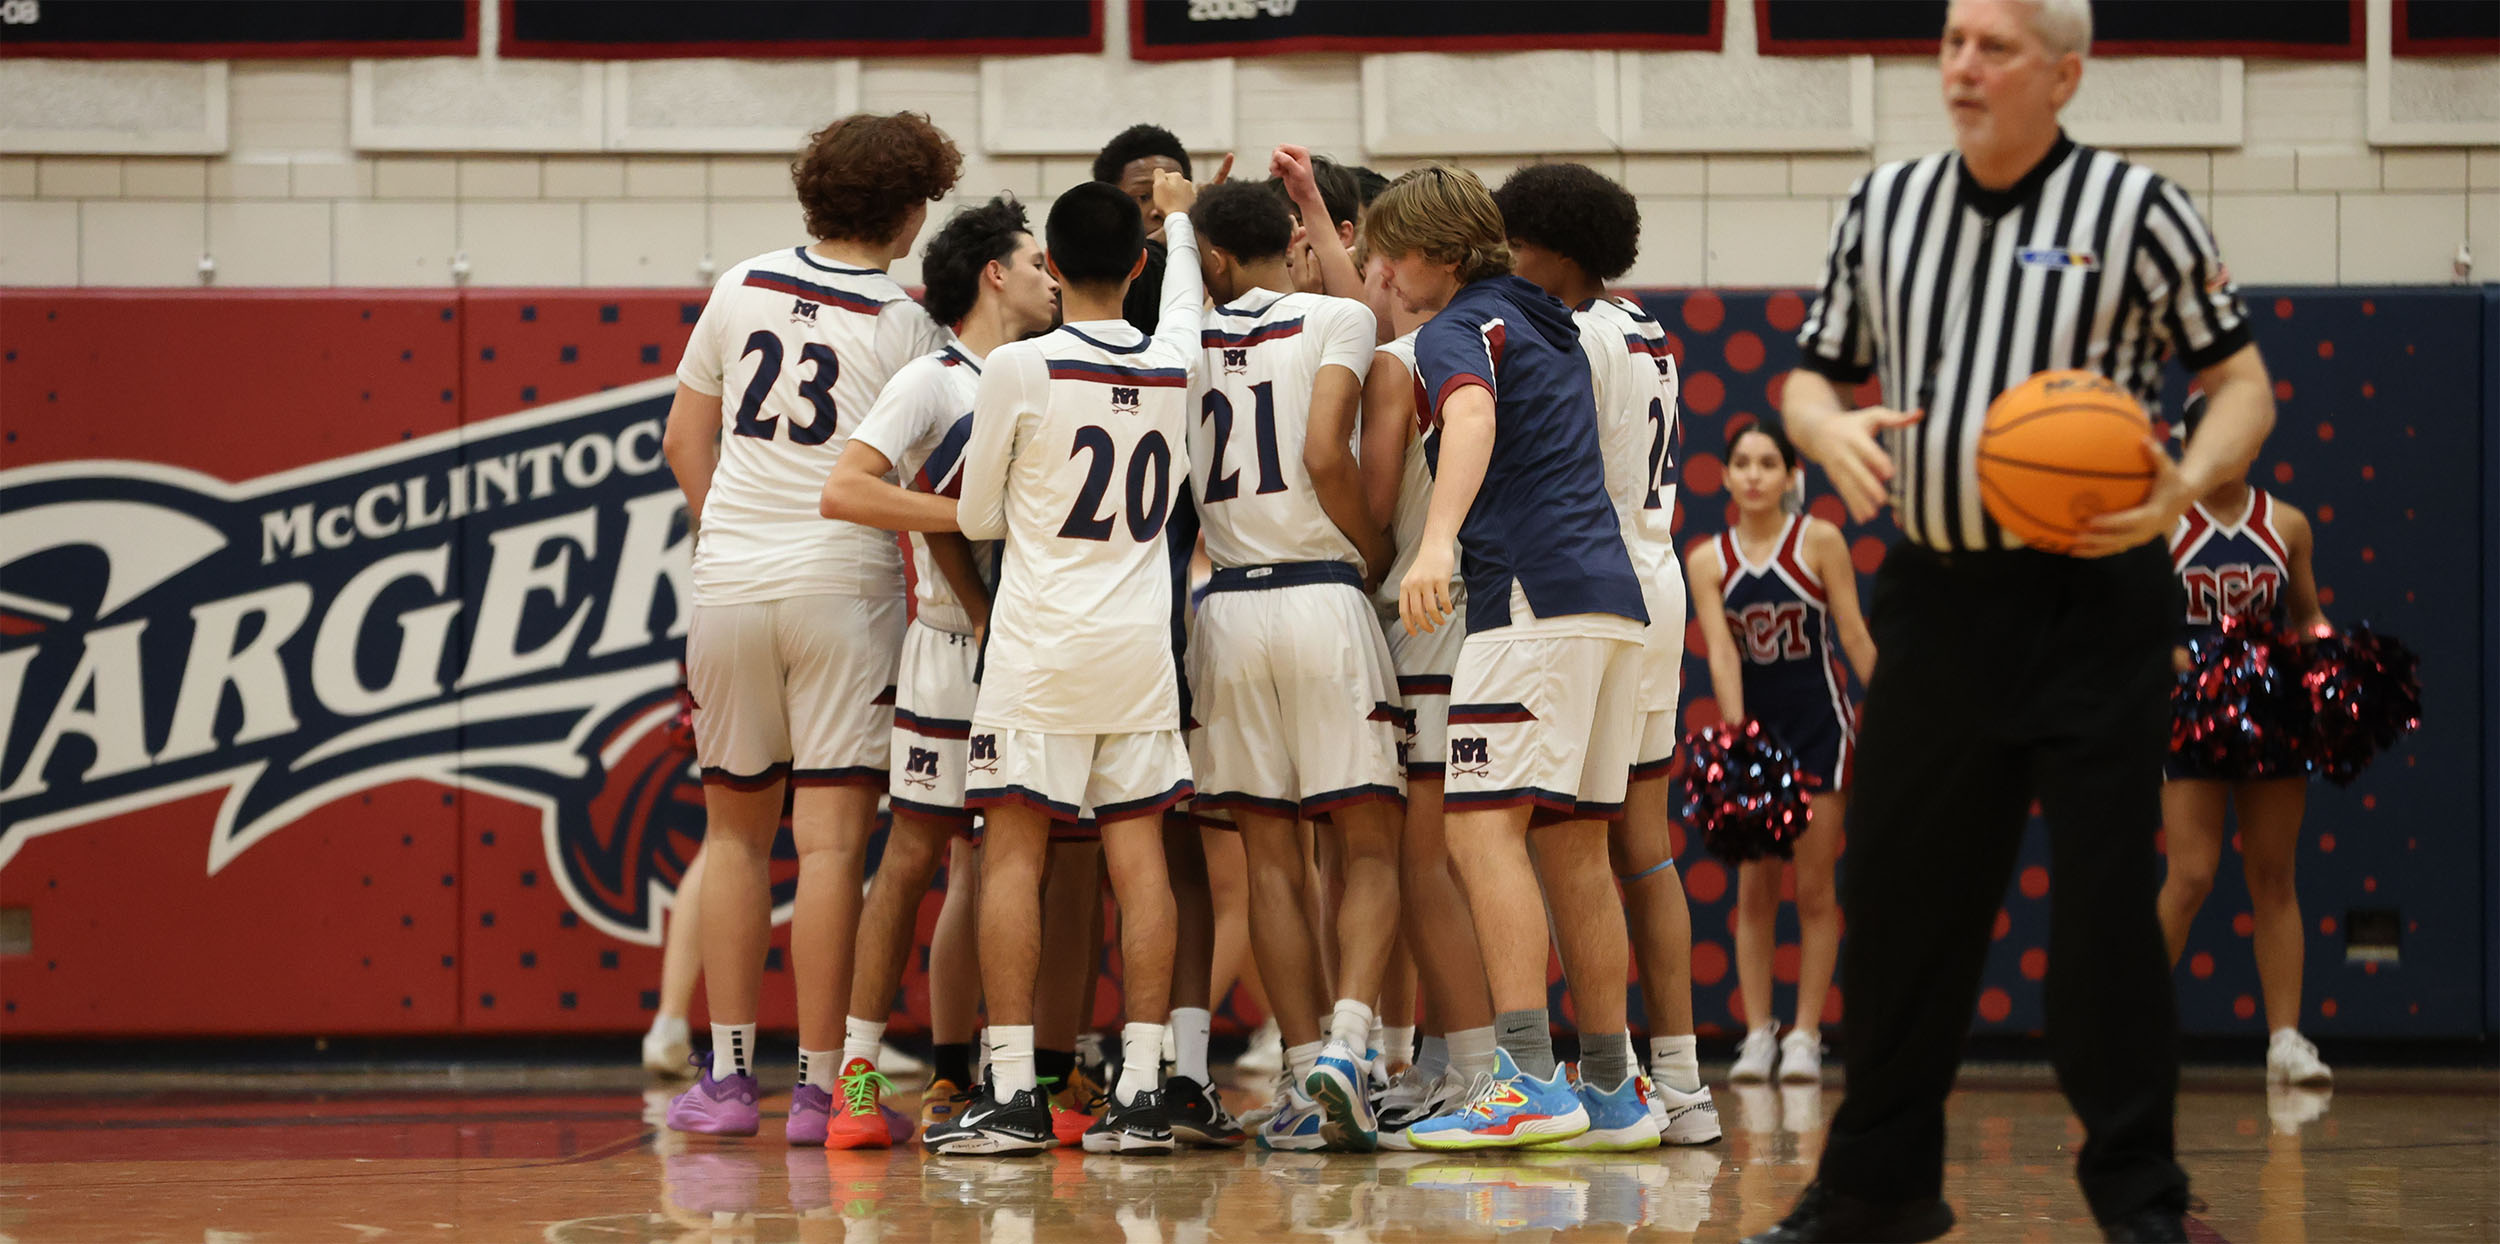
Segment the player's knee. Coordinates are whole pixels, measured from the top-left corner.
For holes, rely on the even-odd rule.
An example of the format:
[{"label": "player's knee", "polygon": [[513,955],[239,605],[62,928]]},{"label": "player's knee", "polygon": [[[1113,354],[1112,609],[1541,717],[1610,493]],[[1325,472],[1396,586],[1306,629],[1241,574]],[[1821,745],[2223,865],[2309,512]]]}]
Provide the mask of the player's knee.
[{"label": "player's knee", "polygon": [[1795,891],[1795,904],[1801,920],[1816,920],[1830,916],[1837,911],[1836,889],[1829,877],[1812,881],[1800,880]]},{"label": "player's knee", "polygon": [[2293,867],[2287,862],[2262,862],[2252,859],[2244,859],[2244,870],[2246,883],[2254,903],[2260,906],[2270,906],[2296,903],[2297,899]]},{"label": "player's knee", "polygon": [[[2163,888],[2175,899],[2192,905],[2201,904],[2209,894],[2214,884],[2215,870],[2211,864],[2199,861],[2185,860],[2173,855]],[[2251,879],[2252,890],[2256,881],[2252,874]]]}]

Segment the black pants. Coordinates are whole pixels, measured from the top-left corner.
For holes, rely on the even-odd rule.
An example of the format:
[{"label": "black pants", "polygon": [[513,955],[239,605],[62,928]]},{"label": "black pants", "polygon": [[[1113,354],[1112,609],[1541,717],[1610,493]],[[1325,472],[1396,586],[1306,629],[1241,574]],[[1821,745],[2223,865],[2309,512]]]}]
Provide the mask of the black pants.
[{"label": "black pants", "polygon": [[1822,1154],[1820,1178],[1836,1190],[1883,1202],[1941,1195],[1945,1107],[1971,1021],[1985,956],[2033,800],[2051,827],[2052,909],[2046,1012],[2057,1081],[2087,1129],[2077,1174],[2096,1217],[2106,1221],[2152,1206],[2185,1208],[2186,1176],[2173,1159],[2173,1117],[2178,1074],[2176,1003],[2156,908],[2162,765],[2166,753],[2176,581],[2158,544],[2108,559],[2084,560],[2028,551],[1942,555],[1905,542],[1887,555],[1872,596],[1871,627],[1880,655],[1867,695],[1840,893],[1847,928],[1841,951],[1847,1090]]}]

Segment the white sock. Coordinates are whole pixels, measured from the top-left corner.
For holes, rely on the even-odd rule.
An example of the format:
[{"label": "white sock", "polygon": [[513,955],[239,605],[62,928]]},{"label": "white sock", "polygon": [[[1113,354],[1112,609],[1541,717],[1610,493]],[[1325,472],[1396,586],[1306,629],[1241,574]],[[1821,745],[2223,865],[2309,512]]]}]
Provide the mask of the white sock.
[{"label": "white sock", "polygon": [[1679,1036],[1653,1037],[1650,1043],[1653,1076],[1657,1082],[1680,1093],[1690,1093],[1700,1091],[1701,1081],[1697,1058],[1697,1036],[1690,1034]]},{"label": "white sock", "polygon": [[1449,1032],[1446,1039],[1450,1065],[1470,1080],[1479,1075],[1492,1075],[1496,1067],[1495,1048],[1496,1044],[1495,1029],[1489,1025],[1483,1027]]},{"label": "white sock", "polygon": [[2270,1043],[2280,1043],[2289,1038],[2297,1038],[2299,1034],[2297,1028],[2288,1026],[2273,1029],[2270,1034]]},{"label": "white sock", "polygon": [[724,1079],[733,1074],[753,1075],[755,1037],[757,1028],[756,1024],[725,1025],[711,1024],[712,1038],[712,1075],[715,1080]]},{"label": "white sock", "polygon": [[1207,1008],[1182,1007],[1171,1010],[1168,1028],[1174,1074],[1191,1079],[1201,1085],[1212,1085],[1207,1059],[1212,1014]]},{"label": "white sock", "polygon": [[1162,1059],[1167,1025],[1131,1022],[1124,1026],[1122,1034],[1123,1061],[1115,1091],[1121,1102],[1133,1102],[1139,1093],[1158,1090],[1162,1084]]},{"label": "white sock", "polygon": [[989,1058],[989,1073],[997,1099],[1003,1102],[1036,1087],[1033,1025],[991,1025],[986,1029]]},{"label": "white sock", "polygon": [[1399,1066],[1412,1063],[1415,1059],[1416,1047],[1416,1028],[1410,1026],[1385,1028],[1377,1047],[1389,1066]]},{"label": "white sock", "polygon": [[811,1051],[803,1049],[799,1052],[799,1083],[812,1086],[830,1093],[836,1076],[837,1062],[835,1051]]},{"label": "white sock", "polygon": [[1427,1035],[1421,1038],[1419,1050],[1413,1064],[1415,1072],[1426,1082],[1437,1077],[1450,1064],[1450,1053],[1446,1039],[1440,1036]]},{"label": "white sock", "polygon": [[852,1059],[866,1059],[872,1066],[877,1062],[883,1036],[887,1026],[885,1022],[865,1020],[855,1017],[846,1017],[842,1061],[846,1067]]},{"label": "white sock", "polygon": [[648,1034],[664,1041],[687,1041],[690,1036],[689,1022],[685,1016],[660,1013],[655,1016]]},{"label": "white sock", "polygon": [[1284,1051],[1289,1084],[1298,1091],[1311,1073],[1323,1047],[1319,1041],[1290,1047]]},{"label": "white sock", "polygon": [[1367,1033],[1367,1051],[1374,1053],[1386,1052],[1387,1048],[1386,1028],[1380,1015],[1375,1011]]},{"label": "white sock", "polygon": [[1359,1055],[1374,1047],[1369,1043],[1374,1021],[1374,1011],[1369,1005],[1351,998],[1342,998],[1336,1001],[1327,1031],[1328,1039],[1342,1044]]}]

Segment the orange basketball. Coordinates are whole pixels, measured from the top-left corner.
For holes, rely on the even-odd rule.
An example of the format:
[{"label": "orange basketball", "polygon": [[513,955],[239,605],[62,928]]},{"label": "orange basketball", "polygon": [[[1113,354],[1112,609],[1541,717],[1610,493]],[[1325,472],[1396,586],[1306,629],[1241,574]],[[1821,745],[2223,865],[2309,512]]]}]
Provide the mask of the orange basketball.
[{"label": "orange basketball", "polygon": [[1977,472],[1982,500],[1991,518],[2030,546],[2050,552],[2068,552],[2092,517],[2140,505],[2150,494],[2156,475],[2146,442],[2152,425],[2137,401],[2116,383],[2085,370],[2044,371],[1998,396],[1988,409],[1978,451]]}]

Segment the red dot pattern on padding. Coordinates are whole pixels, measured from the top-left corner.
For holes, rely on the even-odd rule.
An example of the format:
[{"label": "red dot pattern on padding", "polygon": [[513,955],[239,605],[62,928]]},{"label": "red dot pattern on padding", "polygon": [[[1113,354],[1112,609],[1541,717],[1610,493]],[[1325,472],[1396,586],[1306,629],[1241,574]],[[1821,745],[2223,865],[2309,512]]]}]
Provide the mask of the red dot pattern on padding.
[{"label": "red dot pattern on padding", "polygon": [[2011,1012],[2011,998],[2003,988],[1989,987],[1982,991],[1977,1006],[1978,1014],[1990,1023],[2003,1022]]},{"label": "red dot pattern on padding", "polygon": [[2024,868],[2020,874],[2019,887],[2021,892],[2025,897],[2036,899],[2044,897],[2049,892],[2050,880],[2048,869],[2035,865]]},{"label": "red dot pattern on padding", "polygon": [[1725,318],[1726,312],[1725,304],[1718,294],[1706,289],[1685,294],[1682,306],[1682,316],[1687,327],[1698,333],[1710,333],[1718,330]]},{"label": "red dot pattern on padding", "polygon": [[1728,366],[1740,373],[1751,373],[1759,369],[1764,361],[1765,349],[1761,338],[1752,332],[1739,331],[1729,334],[1724,349],[1724,355]]},{"label": "red dot pattern on padding", "polygon": [[2044,948],[2034,947],[2022,952],[2019,961],[2019,969],[2024,979],[2036,981],[2044,979],[2047,971],[2048,958]]},{"label": "red dot pattern on padding", "polygon": [[2199,979],[2211,978],[2214,968],[2214,961],[2210,953],[2200,951],[2190,957],[2189,968],[2192,975]]}]

